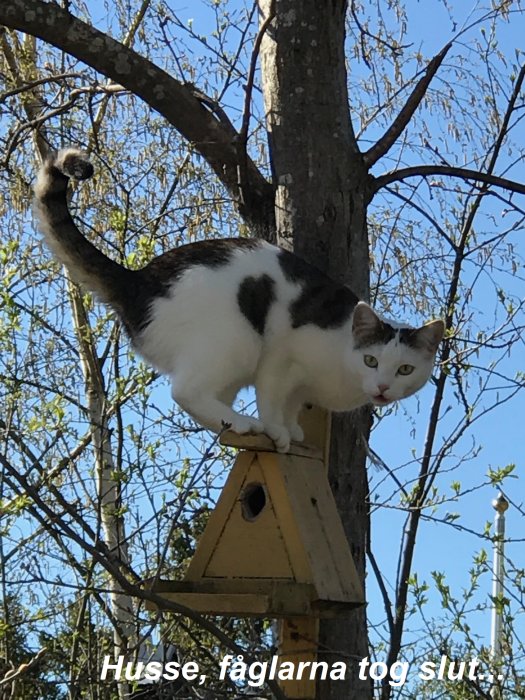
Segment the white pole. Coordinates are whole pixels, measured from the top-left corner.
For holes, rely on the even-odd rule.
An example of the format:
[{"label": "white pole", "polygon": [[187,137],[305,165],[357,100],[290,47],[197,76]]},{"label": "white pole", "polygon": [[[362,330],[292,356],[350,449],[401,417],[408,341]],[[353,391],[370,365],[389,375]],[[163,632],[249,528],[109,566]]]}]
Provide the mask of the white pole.
[{"label": "white pole", "polygon": [[[498,671],[498,667],[501,656],[502,624],[503,620],[501,602],[504,590],[504,547],[505,525],[505,513],[510,505],[500,491],[497,498],[492,501],[492,505],[496,512],[494,523],[494,530],[493,569],[492,596],[493,600],[491,626],[491,653],[496,674]],[[494,683],[491,692],[491,697],[497,699],[501,698],[499,684]]]}]

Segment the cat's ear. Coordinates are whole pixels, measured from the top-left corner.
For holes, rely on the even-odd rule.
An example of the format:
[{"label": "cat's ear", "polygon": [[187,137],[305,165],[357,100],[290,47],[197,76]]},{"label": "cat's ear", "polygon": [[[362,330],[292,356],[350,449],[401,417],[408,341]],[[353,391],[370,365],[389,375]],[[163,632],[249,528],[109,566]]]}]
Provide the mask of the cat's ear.
[{"label": "cat's ear", "polygon": [[435,354],[440,343],[443,338],[445,330],[445,323],[439,319],[427,323],[416,331],[416,340],[417,346],[427,351],[432,354]]},{"label": "cat's ear", "polygon": [[373,337],[381,326],[381,320],[370,306],[364,302],[359,301],[354,310],[352,322],[352,331],[356,341],[363,340],[367,338]]}]

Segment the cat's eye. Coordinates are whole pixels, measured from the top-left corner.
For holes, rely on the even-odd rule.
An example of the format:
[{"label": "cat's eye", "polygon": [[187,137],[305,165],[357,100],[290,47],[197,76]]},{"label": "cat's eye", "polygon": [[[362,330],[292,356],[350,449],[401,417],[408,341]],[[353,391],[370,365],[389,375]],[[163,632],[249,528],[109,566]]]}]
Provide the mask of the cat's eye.
[{"label": "cat's eye", "polygon": [[400,375],[405,376],[409,375],[414,371],[415,367],[409,364],[402,364],[398,369],[397,373]]},{"label": "cat's eye", "polygon": [[371,355],[364,355],[364,361],[367,366],[371,368],[377,368],[378,364],[378,360],[373,356]]}]

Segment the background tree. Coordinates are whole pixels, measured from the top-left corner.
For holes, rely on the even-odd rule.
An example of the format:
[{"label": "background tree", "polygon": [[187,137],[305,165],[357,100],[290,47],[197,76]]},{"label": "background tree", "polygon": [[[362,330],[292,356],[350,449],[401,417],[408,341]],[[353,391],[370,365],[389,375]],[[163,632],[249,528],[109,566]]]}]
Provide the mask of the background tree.
[{"label": "background tree", "polygon": [[[130,354],[113,319],[61,277],[16,213],[28,206],[35,150],[75,143],[92,150],[98,177],[75,199],[84,224],[113,257],[137,267],[155,253],[196,237],[247,231],[288,246],[392,315],[418,322],[431,315],[444,315],[448,331],[433,388],[394,415],[376,417],[376,432],[368,446],[371,414],[366,410],[332,420],[330,481],[362,580],[367,553],[384,604],[385,620],[377,621],[375,608],[322,624],[321,647],[331,661],[340,656],[349,662],[349,683],[319,682],[318,698],[371,698],[371,681],[357,679],[357,661],[369,654],[368,632],[379,659],[416,661],[431,654],[454,654],[456,639],[437,635],[424,609],[429,584],[419,581],[414,570],[415,547],[422,521],[441,521],[444,527],[462,528],[447,505],[486,484],[501,484],[513,471],[499,467],[467,484],[442,476],[476,456],[480,441],[466,442],[486,415],[519,398],[524,378],[516,374],[513,350],[523,326],[522,302],[511,275],[521,275],[522,264],[512,246],[522,222],[519,175],[523,69],[521,53],[498,43],[509,21],[523,17],[518,3],[503,2],[463,17],[437,1],[431,7],[444,18],[442,44],[428,52],[412,42],[409,27],[417,5],[391,3],[386,10],[372,5],[261,0],[250,7],[232,1],[201,4],[210,30],[208,37],[167,3],[116,4],[102,16],[96,7],[14,0],[0,10],[2,46],[5,193],[2,352],[3,397],[7,410],[2,425],[7,571],[32,551],[32,566],[9,585],[37,584],[41,596],[53,586],[63,606],[68,585],[84,597],[70,655],[68,693],[75,698],[72,679],[81,676],[88,650],[77,639],[93,606],[113,630],[122,649],[138,649],[147,630],[143,613],[131,609],[131,595],[145,595],[135,586],[143,576],[168,571],[191,553],[197,525],[215,497],[227,454],[206,445],[207,437],[161,398],[150,399],[153,376]],[[254,654],[264,642],[257,627],[233,625],[229,632],[198,619],[206,635],[177,617],[169,632],[212,659],[219,651],[209,634],[226,644],[243,641]],[[402,545],[396,568],[386,574],[370,534],[369,509],[377,522],[391,508],[407,517],[398,530]],[[398,418],[413,428],[413,453],[392,454],[379,438]],[[519,689],[521,641],[514,639],[509,648],[505,686],[511,694]],[[463,648],[476,649],[463,609],[450,608]],[[415,643],[408,624],[417,611],[426,631],[426,645]],[[367,455],[387,468],[369,484],[365,468]],[[384,679],[382,698],[414,692]],[[444,577],[435,571],[436,592],[450,606]],[[35,562],[35,553],[53,541],[52,555]],[[519,596],[520,566],[516,566],[514,595]],[[86,391],[79,391],[79,365]],[[177,550],[164,550],[167,536]]]}]

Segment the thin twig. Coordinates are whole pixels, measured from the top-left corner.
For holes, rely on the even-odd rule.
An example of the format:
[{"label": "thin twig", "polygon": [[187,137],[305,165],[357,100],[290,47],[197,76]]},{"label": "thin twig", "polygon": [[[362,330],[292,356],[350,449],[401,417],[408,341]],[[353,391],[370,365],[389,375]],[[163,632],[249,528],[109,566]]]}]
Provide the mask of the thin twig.
[{"label": "thin twig", "polygon": [[370,62],[369,62],[365,52],[365,47],[364,38],[365,36],[371,39],[387,49],[392,53],[394,57],[399,57],[402,53],[403,50],[408,48],[413,44],[399,45],[395,45],[383,39],[378,35],[371,32],[362,24],[357,15],[355,7],[355,1],[352,1],[350,8],[351,15],[361,35],[361,52],[362,58],[366,65],[370,68]]},{"label": "thin twig", "polygon": [[424,208],[420,206],[412,199],[406,196],[392,188],[386,187],[389,193],[405,202],[409,206],[414,209],[430,223],[436,230],[447,242],[454,251],[456,251],[457,247],[455,242],[438,223]]},{"label": "thin twig", "polygon": [[389,629],[390,636],[392,635],[394,630],[394,620],[392,612],[392,604],[387,591],[381,572],[371,549],[370,542],[370,538],[367,539],[366,552],[375,575],[376,581],[379,587],[383,601]]},{"label": "thin twig", "polygon": [[449,43],[431,60],[427,67],[424,75],[418,82],[409,96],[405,104],[394,121],[383,135],[368,151],[363,154],[363,161],[369,168],[373,165],[390,150],[406,127],[425,95],[432,78],[434,77],[452,44]]},{"label": "thin twig", "polygon": [[[111,94],[110,88],[117,83],[110,78],[107,84],[107,92],[100,104],[92,124],[92,132],[89,143],[88,152],[92,149],[94,143],[98,143],[98,136],[101,124],[107,110]],[[143,0],[142,4],[132,22],[128,32],[121,43],[128,48],[131,47],[136,34],[145,15],[150,6],[151,0]]]},{"label": "thin twig", "polygon": [[[147,587],[129,563],[122,560],[112,552],[104,541],[92,539],[94,533],[88,534],[89,541],[81,536],[67,523],[63,513],[57,514],[39,493],[15,467],[0,454],[0,463],[4,468],[4,478],[9,487],[16,491],[20,488],[32,500],[26,509],[49,533],[54,538],[65,537],[78,546],[104,568],[120,587],[124,594],[144,601],[148,601],[158,608],[185,616],[195,622],[235,653],[242,654],[248,662],[255,661],[255,657],[238,644],[212,621],[185,606],[165,598]],[[277,700],[286,700],[285,695],[276,682],[268,679],[266,683]],[[58,505],[65,506],[65,511],[78,520],[76,512],[56,491]],[[84,523],[83,529],[86,533],[90,528]]]},{"label": "thin twig", "polygon": [[272,0],[270,6],[268,15],[261,25],[255,41],[251,57],[247,81],[245,88],[245,96],[242,125],[239,134],[239,140],[240,144],[246,147],[248,136],[249,122],[251,114],[250,109],[252,95],[254,83],[256,66],[261,44],[265,34],[268,28],[275,17],[276,13],[276,0]]},{"label": "thin twig", "polygon": [[79,79],[84,78],[80,73],[66,73],[65,74],[55,75],[39,79],[26,83],[20,84],[18,87],[11,90],[4,91],[0,96],[0,104],[4,103],[9,98],[17,95],[25,91],[31,90],[38,86],[47,84],[53,82],[60,82],[60,81],[74,78]]},{"label": "thin twig", "polygon": [[223,98],[232,80],[233,70],[236,66],[243,48],[247,33],[252,24],[253,16],[254,15],[258,5],[257,0],[254,0],[246,22],[241,34],[241,36],[237,50],[232,60],[230,69],[227,74],[226,79],[218,96],[217,99],[220,102]]}]

